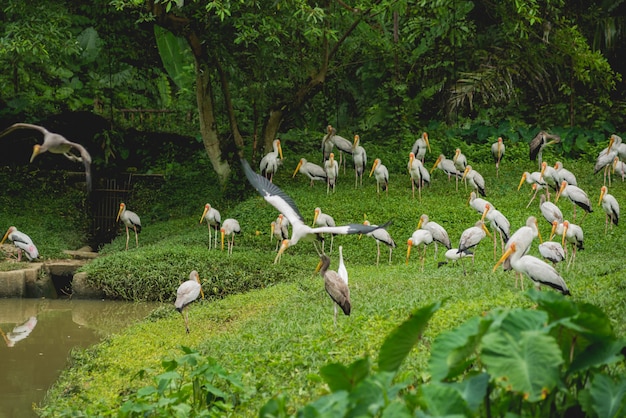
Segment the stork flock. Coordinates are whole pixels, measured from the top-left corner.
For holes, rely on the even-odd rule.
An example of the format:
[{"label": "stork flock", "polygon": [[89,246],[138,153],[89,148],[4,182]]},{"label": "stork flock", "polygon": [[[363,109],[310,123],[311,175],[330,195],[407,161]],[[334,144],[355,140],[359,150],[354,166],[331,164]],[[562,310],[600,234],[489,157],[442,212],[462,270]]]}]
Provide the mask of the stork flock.
[{"label": "stork flock", "polygon": [[[501,264],[505,270],[514,270],[523,290],[523,276],[528,276],[537,287],[548,286],[566,295],[571,293],[564,277],[576,260],[577,252],[584,249],[583,223],[594,205],[586,192],[578,186],[576,176],[558,161],[551,165],[544,161],[542,154],[546,147],[560,142],[562,138],[541,130],[530,143],[530,160],[538,162],[538,171],[522,173],[517,188],[519,192],[526,183],[531,189],[532,197],[526,206],[527,210],[539,194],[538,213],[529,213],[524,224],[514,230],[504,213],[487,199],[489,188],[484,178],[470,163],[470,159],[458,148],[451,160],[440,153],[429,170],[426,165],[426,155],[431,152],[431,140],[426,132],[419,136],[408,153],[407,171],[413,200],[417,187],[419,202],[428,187],[428,193],[437,193],[430,188],[435,169],[443,172],[450,183],[455,177],[455,189],[459,190],[459,181],[470,188],[467,205],[478,214],[456,240],[452,240],[443,226],[437,220],[445,222],[446,212],[419,216],[417,227],[408,239],[405,263],[409,264],[412,247],[420,249],[420,269],[424,272],[427,246],[435,244],[434,259],[438,260],[438,244],[446,248],[445,261],[437,263],[438,267],[452,262],[462,264],[463,273],[467,274],[465,258],[474,259],[474,253],[480,242],[489,237],[493,244],[494,273]],[[338,305],[347,316],[351,310],[346,267],[343,258],[344,247],[339,246],[340,264],[337,272],[329,269],[335,235],[364,235],[374,239],[377,247],[376,266],[380,263],[381,243],[389,249],[388,263],[392,264],[392,252],[398,245],[387,229],[391,222],[373,226],[368,220],[336,226],[334,218],[317,207],[310,227],[305,221],[294,200],[275,183],[276,174],[284,162],[281,140],[275,139],[272,150],[261,159],[258,174],[244,158],[241,162],[247,180],[267,202],[277,210],[277,217],[271,220],[270,240],[276,239],[274,263],[279,263],[286,250],[302,240],[311,241],[320,261],[316,270],[324,278],[325,288],[335,305],[335,324]],[[335,128],[328,124],[321,145],[321,165],[300,157],[291,178],[301,173],[309,179],[311,186],[320,181],[326,182],[326,193],[329,197],[336,193],[339,178],[346,173],[347,160],[351,158],[354,168],[354,189],[363,187],[363,174],[375,177],[376,191],[381,206],[391,186],[389,171],[379,157],[368,167],[367,153],[358,134],[351,141],[338,135]],[[598,154],[593,174],[603,171],[604,183],[599,190],[598,204],[605,214],[605,233],[619,224],[619,205],[616,198],[609,193],[612,173],[616,173],[624,182],[626,175],[626,146],[618,135],[611,135],[608,146]],[[217,247],[217,230],[221,233],[221,250],[227,237],[228,254],[233,254],[234,236],[243,230],[238,221],[232,217],[222,221],[219,211],[207,202],[199,223],[206,221],[209,235],[209,250]],[[183,315],[188,333],[189,329],[185,308],[202,293],[198,272],[193,271],[188,280],[179,287],[175,306]],[[122,202],[117,216],[126,226],[126,250],[129,242],[129,229],[133,229],[137,246],[141,223],[138,215],[127,210]],[[501,136],[491,146],[496,178],[500,178],[501,165],[505,159],[505,145]],[[27,237],[12,226],[3,239],[9,238],[22,250]],[[549,240],[544,241],[540,232],[539,212],[550,226]],[[571,201],[571,217],[565,217],[557,202]],[[528,254],[535,239],[539,240],[538,252],[544,259]],[[558,267],[561,261],[567,261],[565,269]],[[330,242],[327,255],[326,242],[329,238]],[[33,253],[25,252],[30,260]],[[579,218],[577,209],[584,212]],[[89,160],[83,155],[82,162]]]}]

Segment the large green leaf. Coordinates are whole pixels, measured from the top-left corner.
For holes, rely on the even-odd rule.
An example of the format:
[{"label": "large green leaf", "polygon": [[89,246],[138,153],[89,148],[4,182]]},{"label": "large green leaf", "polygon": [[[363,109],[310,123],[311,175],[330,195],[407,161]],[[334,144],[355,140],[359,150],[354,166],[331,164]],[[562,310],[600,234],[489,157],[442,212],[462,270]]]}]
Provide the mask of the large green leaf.
[{"label": "large green leaf", "polygon": [[423,384],[420,388],[422,398],[420,403],[425,406],[426,411],[431,416],[471,416],[470,411],[465,401],[459,392],[454,388],[448,384],[436,382],[428,384]]},{"label": "large green leaf", "polygon": [[479,407],[484,401],[490,376],[486,373],[479,373],[481,374],[469,377],[461,381],[449,384],[458,391],[465,401],[472,412],[476,413]]},{"label": "large green leaf", "polygon": [[369,374],[370,367],[369,358],[364,358],[356,361],[347,367],[339,363],[334,363],[323,367],[320,371],[320,373],[333,392],[344,390],[349,392]]},{"label": "large green leaf", "polygon": [[586,347],[584,351],[580,353],[574,358],[570,367],[568,373],[574,373],[589,370],[588,369],[612,364],[625,359],[621,352],[626,346],[626,341],[622,340],[617,340],[612,342],[596,342]]},{"label": "large green leaf", "polygon": [[401,364],[420,338],[422,333],[431,317],[441,307],[441,302],[436,302],[425,307],[415,310],[409,319],[404,322],[394,330],[391,333],[384,341],[379,353],[378,365],[381,371],[397,371]]},{"label": "large green leaf", "polygon": [[592,381],[591,386],[589,390],[593,408],[600,418],[604,418],[623,417],[626,410],[626,377],[622,377],[616,382],[612,380],[609,376],[602,374],[596,374]]},{"label": "large green leaf", "polygon": [[563,361],[560,349],[554,338],[538,330],[522,332],[518,337],[502,332],[489,333],[483,337],[482,360],[488,371],[503,388],[523,393],[525,398],[532,402],[538,401],[545,397],[546,392],[552,390],[559,381],[559,366]]},{"label": "large green leaf", "polygon": [[299,411],[297,415],[299,418],[320,417],[328,417],[345,416],[349,405],[348,393],[344,391],[339,391],[326,396],[324,396],[307,405]]},{"label": "large green leaf", "polygon": [[481,329],[484,330],[487,326],[480,317],[474,317],[452,330],[441,332],[436,338],[432,346],[429,362],[430,373],[433,380],[442,380],[448,378],[454,377],[463,372],[474,359],[469,357],[476,349],[479,342],[479,338],[482,334]]},{"label": "large green leaf", "polygon": [[542,311],[523,309],[520,308],[509,311],[500,324],[500,331],[510,334],[515,340],[519,339],[524,332],[534,330],[542,330],[546,332],[544,329],[548,320],[548,314]]},{"label": "large green leaf", "polygon": [[190,48],[186,41],[181,37],[177,37],[171,32],[157,25],[154,25],[154,32],[159,52],[163,65],[171,79],[176,83],[179,88],[183,88],[186,83],[185,77],[189,75],[185,67],[192,65],[193,59]]}]

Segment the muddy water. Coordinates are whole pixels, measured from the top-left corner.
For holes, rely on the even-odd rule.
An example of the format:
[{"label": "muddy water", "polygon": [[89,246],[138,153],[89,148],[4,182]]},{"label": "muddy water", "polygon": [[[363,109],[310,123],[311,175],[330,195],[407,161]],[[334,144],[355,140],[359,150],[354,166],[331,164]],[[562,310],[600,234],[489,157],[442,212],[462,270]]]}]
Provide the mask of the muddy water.
[{"label": "muddy water", "polygon": [[76,347],[85,348],[98,342],[105,336],[118,332],[128,325],[145,318],[159,304],[93,300],[7,299],[0,299],[0,381],[0,418],[37,417],[32,408],[32,404],[37,404],[43,400],[47,390],[58,377],[63,368],[67,367],[70,351]]}]

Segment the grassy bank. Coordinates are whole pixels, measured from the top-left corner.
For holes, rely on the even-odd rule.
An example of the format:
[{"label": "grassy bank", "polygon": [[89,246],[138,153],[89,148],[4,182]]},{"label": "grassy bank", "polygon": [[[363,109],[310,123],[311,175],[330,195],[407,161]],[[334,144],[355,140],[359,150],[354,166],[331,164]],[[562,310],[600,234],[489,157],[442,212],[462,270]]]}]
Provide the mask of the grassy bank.
[{"label": "grassy bank", "polygon": [[[475,264],[467,263],[470,275],[464,276],[460,265],[436,266],[445,252],[440,247],[438,260],[434,260],[433,247],[428,249],[423,270],[416,251],[406,265],[406,240],[411,236],[422,212],[446,228],[455,247],[462,232],[480,217],[466,205],[468,194],[461,183],[458,192],[441,172],[434,173],[432,186],[422,192],[422,201],[412,198],[407,173],[392,171],[389,195],[376,196],[374,178],[365,178],[363,187],[355,191],[352,171],[341,177],[335,194],[327,197],[324,185],[308,186],[308,180],[300,175],[291,180],[292,161],[287,162],[275,181],[296,201],[306,220],[311,223],[315,206],[332,215],[338,223],[361,222],[365,213],[372,223],[394,222],[388,229],[398,245],[390,266],[387,262],[387,248],[382,248],[380,266],[375,266],[376,246],[372,238],[351,236],[335,237],[334,246],[343,245],[345,261],[349,270],[353,315],[338,318],[338,327],[333,326],[332,303],[324,291],[321,277],[312,275],[318,259],[310,243],[302,242],[287,251],[280,266],[273,266],[275,242],[270,242],[269,225],[278,213],[250,189],[250,199],[221,209],[223,219],[233,216],[241,222],[243,233],[235,238],[234,254],[230,257],[220,251],[207,251],[207,227],[198,223],[205,201],[211,201],[211,196],[198,197],[198,212],[172,221],[144,225],[139,249],[123,252],[125,239],[122,235],[103,249],[104,257],[85,268],[95,282],[113,281],[118,297],[123,289],[132,289],[133,296],[154,292],[162,300],[174,300],[176,288],[193,267],[198,270],[209,298],[190,307],[191,334],[185,334],[182,319],[172,308],[153,313],[152,317],[93,348],[74,354],[74,366],[66,371],[50,393],[42,416],[58,416],[70,409],[90,415],[113,414],[129,393],[150,381],[150,376],[160,372],[161,359],[181,355],[180,346],[192,347],[215,359],[227,370],[240,375],[244,386],[235,415],[254,416],[270,397],[287,393],[293,411],[328,390],[318,379],[319,368],[333,361],[350,362],[363,355],[375,356],[385,335],[416,307],[437,300],[449,298],[431,322],[422,342],[401,369],[401,377],[418,381],[425,378],[425,366],[429,345],[434,336],[466,319],[496,307],[531,306],[520,290],[514,287],[513,274],[491,270],[495,263],[491,244],[486,240],[476,249]],[[569,162],[565,165],[578,176],[580,186],[588,192],[595,210],[581,223],[585,233],[585,247],[572,267],[558,266],[575,299],[595,304],[606,311],[619,335],[626,335],[623,319],[626,313],[623,296],[626,283],[623,261],[624,238],[619,227],[604,235],[604,215],[597,203],[602,177],[592,175],[592,162]],[[512,231],[523,225],[529,215],[539,218],[542,236],[548,238],[549,226],[540,215],[538,199],[526,210],[530,189],[526,184],[519,193],[516,189],[522,172],[536,168],[533,163],[504,164],[497,179],[492,164],[476,164],[487,180],[487,198],[510,219]],[[626,201],[626,184],[616,181],[610,191],[620,202]],[[572,205],[568,201],[558,200],[566,218],[571,219]],[[142,369],[154,370],[139,379],[132,379]],[[333,250],[331,268],[336,268],[336,250]],[[530,254],[538,255],[535,244]]]}]

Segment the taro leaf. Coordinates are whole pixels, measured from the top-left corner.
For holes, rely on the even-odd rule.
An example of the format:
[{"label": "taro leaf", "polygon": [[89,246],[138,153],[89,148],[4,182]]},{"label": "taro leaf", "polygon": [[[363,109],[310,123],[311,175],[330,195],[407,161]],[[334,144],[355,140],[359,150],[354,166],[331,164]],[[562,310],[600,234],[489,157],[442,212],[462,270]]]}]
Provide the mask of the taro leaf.
[{"label": "taro leaf", "polygon": [[522,392],[531,403],[542,399],[545,395],[545,391],[551,391],[559,381],[559,366],[563,361],[560,349],[554,338],[538,330],[522,332],[518,338],[503,332],[486,334],[483,338],[482,360],[487,368],[488,373],[501,383],[503,387],[518,392]]},{"label": "taro leaf", "polygon": [[77,41],[82,51],[82,58],[88,63],[95,61],[99,54],[102,46],[103,42],[98,33],[93,27],[88,27],[81,32],[77,37]]},{"label": "taro leaf", "polygon": [[176,36],[171,32],[163,28],[158,25],[154,25],[154,32],[160,57],[162,58],[163,65],[171,79],[176,83],[179,88],[185,87],[183,79],[186,74],[185,70],[185,66],[192,64],[193,61],[190,48],[186,41],[181,37]]},{"label": "taro leaf", "polygon": [[476,349],[479,340],[478,335],[483,335],[480,331],[481,317],[474,317],[452,330],[441,332],[436,338],[432,346],[429,362],[430,373],[433,380],[441,380],[454,377],[463,372],[474,359],[469,357]]},{"label": "taro leaf", "polygon": [[399,401],[394,401],[385,407],[385,408],[380,418],[411,418],[411,414],[409,410],[405,404]]},{"label": "taro leaf", "polygon": [[592,381],[591,386],[589,390],[593,408],[600,418],[609,418],[623,416],[626,409],[625,401],[626,389],[626,378],[622,377],[615,383],[609,376],[602,374],[596,374]]},{"label": "taro leaf", "polygon": [[422,397],[421,402],[425,407],[430,416],[458,416],[462,417],[467,416],[472,416],[465,401],[457,390],[448,384],[436,382],[421,385],[420,389]]},{"label": "taro leaf", "polygon": [[624,356],[620,353],[626,346],[626,341],[622,340],[618,340],[611,342],[595,342],[586,347],[584,351],[578,354],[573,360],[567,374],[569,374],[578,372],[615,363],[624,359]]},{"label": "taro leaf", "polygon": [[486,373],[482,373],[451,384],[451,386],[457,390],[466,402],[470,410],[475,414],[480,406],[483,402],[487,391],[487,387],[489,380],[489,375]]},{"label": "taro leaf", "polygon": [[297,417],[304,418],[334,417],[345,416],[349,405],[348,393],[344,391],[339,391],[322,397],[307,405],[298,412]]},{"label": "taro leaf", "polygon": [[378,365],[381,371],[387,371],[396,372],[399,368],[401,364],[420,338],[429,320],[432,316],[441,306],[441,302],[436,302],[425,307],[415,310],[408,319],[391,332],[384,341],[379,353]]},{"label": "taro leaf", "polygon": [[542,311],[522,309],[513,309],[504,317],[500,326],[500,330],[509,334],[516,340],[519,340],[523,332],[534,330],[544,330],[546,324],[548,320],[548,315]]},{"label": "taro leaf", "polygon": [[362,416],[375,415],[384,408],[392,397],[390,391],[393,391],[393,396],[397,396],[397,390],[391,385],[394,377],[394,373],[388,372],[380,372],[370,376],[362,381],[349,395],[351,405],[353,405],[350,415],[358,417]]},{"label": "taro leaf", "polygon": [[546,311],[552,320],[560,319],[574,316],[579,312],[575,304],[571,299],[566,297],[559,293],[555,292],[550,292],[540,291],[532,287],[527,293],[527,295],[533,302],[537,303],[540,309]]},{"label": "taro leaf", "polygon": [[369,358],[364,358],[356,361],[347,367],[339,363],[335,363],[324,366],[320,371],[320,373],[330,388],[333,393],[342,390],[350,392],[358,383],[368,376],[370,368]]}]

